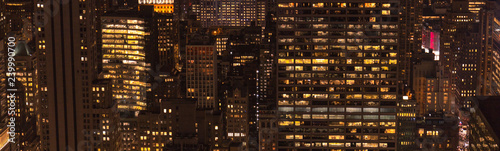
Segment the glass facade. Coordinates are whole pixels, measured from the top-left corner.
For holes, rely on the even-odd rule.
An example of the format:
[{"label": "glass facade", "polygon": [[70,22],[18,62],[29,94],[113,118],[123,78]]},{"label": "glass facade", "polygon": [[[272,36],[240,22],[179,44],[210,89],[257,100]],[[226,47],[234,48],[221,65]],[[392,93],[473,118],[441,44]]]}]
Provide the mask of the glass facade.
[{"label": "glass facade", "polygon": [[146,36],[144,20],[138,18],[122,17],[109,17],[107,16],[102,18],[102,48],[103,78],[112,80],[113,92],[113,97],[118,103],[118,110],[123,111],[135,111],[144,110],[146,106],[145,100],[146,90],[146,73],[145,52],[144,48],[145,44],[144,36]]}]

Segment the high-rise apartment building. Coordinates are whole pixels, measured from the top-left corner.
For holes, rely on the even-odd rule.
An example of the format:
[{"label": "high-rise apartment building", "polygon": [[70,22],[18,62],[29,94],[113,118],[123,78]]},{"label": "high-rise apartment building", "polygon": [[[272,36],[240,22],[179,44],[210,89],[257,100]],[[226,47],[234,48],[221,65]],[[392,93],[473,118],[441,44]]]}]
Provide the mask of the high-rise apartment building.
[{"label": "high-rise apartment building", "polygon": [[188,45],[186,49],[186,80],[187,98],[197,98],[197,108],[211,108],[216,109],[219,105],[217,100],[217,56],[215,46],[211,45]]},{"label": "high-rise apartment building", "polygon": [[120,14],[110,14],[102,17],[102,43],[103,55],[102,59],[103,65],[103,71],[102,76],[106,79],[111,79],[113,86],[113,95],[118,104],[118,110],[125,111],[136,111],[145,110],[146,105],[145,101],[146,93],[146,65],[145,60],[146,50],[144,49],[145,45],[145,40],[144,36],[146,35],[144,19],[133,15],[131,12],[120,12]]},{"label": "high-rise apartment building", "polygon": [[314,1],[278,0],[277,51],[277,77],[278,135],[278,150],[315,150],[330,149],[334,150],[371,149],[396,150],[397,138],[396,116],[398,95],[398,35],[400,1],[396,0],[368,1]]}]

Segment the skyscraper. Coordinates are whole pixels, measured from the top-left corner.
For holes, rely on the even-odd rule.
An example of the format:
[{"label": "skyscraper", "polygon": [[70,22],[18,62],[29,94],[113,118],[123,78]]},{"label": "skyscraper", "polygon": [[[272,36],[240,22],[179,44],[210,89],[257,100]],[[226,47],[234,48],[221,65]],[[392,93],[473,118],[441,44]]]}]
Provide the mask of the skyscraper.
[{"label": "skyscraper", "polygon": [[400,79],[402,80],[403,84],[407,84],[409,89],[411,85],[412,81],[410,80],[412,75],[410,71],[411,71],[412,67],[412,61],[411,59],[413,55],[421,51],[422,37],[422,11],[423,0],[401,0],[401,23],[399,27],[401,31],[399,37],[400,35],[400,54],[399,67],[401,72],[399,72],[401,75]]},{"label": "skyscraper", "polygon": [[396,150],[396,112],[398,96],[397,80],[398,74],[398,28],[399,20],[398,12],[400,4],[398,0],[366,1],[355,1],[343,0],[334,2],[325,0],[315,1],[278,0],[277,51],[277,76],[278,126],[279,130],[278,139],[278,150],[364,149],[373,149]]},{"label": "skyscraper", "polygon": [[457,0],[452,3],[451,9],[446,13],[441,32],[442,37],[441,41],[440,56],[439,60],[444,69],[444,77],[450,79],[450,88],[451,92],[454,92],[450,101],[457,102],[455,104],[467,107],[466,103],[459,101],[468,96],[475,96],[477,83],[477,72],[476,67],[479,67],[478,62],[479,36],[479,26],[474,25],[474,21],[475,15],[468,11],[468,0]]},{"label": "skyscraper", "polygon": [[197,107],[202,108],[217,109],[219,104],[217,104],[217,78],[217,61],[216,57],[217,53],[214,45],[188,45],[186,49],[186,78],[187,98],[197,98]]},{"label": "skyscraper", "polygon": [[500,95],[500,19],[499,21],[496,17],[494,20],[494,22],[492,28],[494,29],[492,35],[494,42],[492,56],[493,56],[492,63],[493,64],[492,71],[492,94],[495,95]]},{"label": "skyscraper", "polygon": [[235,142],[241,142],[245,148],[248,148],[249,130],[249,119],[248,115],[249,111],[248,112],[249,107],[248,96],[247,92],[240,90],[243,88],[237,88],[233,91],[229,93],[233,95],[227,98],[227,102],[225,104],[227,105],[226,114],[226,123],[228,138]]},{"label": "skyscraper", "polygon": [[[16,79],[18,83],[16,84],[18,91],[16,94],[19,98],[16,101],[16,108],[18,109],[16,115],[16,125],[36,125],[36,113],[37,109],[36,107],[38,104],[35,98],[36,86],[35,88],[36,79],[35,75],[36,71],[35,66],[34,56],[32,56],[32,52],[25,40],[24,42],[21,40],[17,42],[15,50],[15,55]],[[18,139],[19,145],[14,149],[23,150],[36,150],[39,144],[39,139],[37,135],[37,126],[26,126],[18,129],[17,128],[16,135],[20,137]]]},{"label": "skyscraper", "polygon": [[200,0],[201,11],[199,19],[202,23],[203,27],[218,26],[251,26],[253,21],[258,26],[265,26],[265,1],[261,0],[237,0],[239,1],[231,0]]},{"label": "skyscraper", "polygon": [[113,95],[118,104],[118,110],[125,111],[134,111],[145,110],[146,105],[145,101],[146,93],[146,81],[145,44],[144,36],[146,35],[144,19],[138,17],[131,14],[133,12],[121,12],[114,14],[109,14],[102,17],[102,26],[103,72],[103,78],[112,80],[113,86]]},{"label": "skyscraper", "polygon": [[44,150],[80,150],[85,145],[92,145],[85,140],[93,135],[84,130],[91,125],[84,122],[91,116],[90,112],[92,80],[97,76],[95,62],[96,57],[95,36],[95,23],[94,16],[95,3],[93,0],[79,1],[64,1],[50,0],[48,1],[36,1],[35,25],[37,33],[35,38],[37,51],[38,86],[39,112],[40,118],[39,120],[41,136],[41,148]]}]

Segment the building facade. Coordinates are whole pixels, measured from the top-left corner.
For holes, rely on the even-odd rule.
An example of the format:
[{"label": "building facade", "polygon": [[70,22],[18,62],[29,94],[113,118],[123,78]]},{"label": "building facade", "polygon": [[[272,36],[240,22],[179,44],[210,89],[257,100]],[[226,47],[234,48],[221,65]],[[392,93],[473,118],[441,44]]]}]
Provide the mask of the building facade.
[{"label": "building facade", "polygon": [[144,37],[146,34],[144,23],[145,24],[144,20],[138,17],[128,16],[121,16],[107,15],[102,17],[102,45],[103,53],[102,57],[103,67],[102,78],[111,80],[113,84],[114,98],[118,104],[118,109],[124,111],[136,111],[145,110],[146,105],[145,101],[146,93],[146,71],[145,54],[146,54]]},{"label": "building facade", "polygon": [[218,108],[219,105],[217,99],[217,66],[216,51],[215,46],[209,45],[189,45],[186,49],[186,80],[187,98],[194,98],[198,99],[197,103],[199,108]]},{"label": "building facade", "polygon": [[400,2],[396,0],[370,1],[313,1],[278,0],[277,51],[277,84],[278,128],[278,150],[314,150],[329,149],[333,150],[364,149],[373,149],[396,150],[397,138],[396,112],[398,96],[398,34]]}]

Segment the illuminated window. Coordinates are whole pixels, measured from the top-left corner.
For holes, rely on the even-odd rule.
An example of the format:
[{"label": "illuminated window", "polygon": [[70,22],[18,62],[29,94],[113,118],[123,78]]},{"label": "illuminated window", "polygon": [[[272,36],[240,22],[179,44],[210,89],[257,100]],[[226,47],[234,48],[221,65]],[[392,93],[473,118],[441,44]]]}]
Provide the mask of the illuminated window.
[{"label": "illuminated window", "polygon": [[382,15],[390,15],[390,10],[382,10]]},{"label": "illuminated window", "polygon": [[329,135],[329,139],[332,140],[344,140],[344,135]]},{"label": "illuminated window", "polygon": [[328,59],[313,59],[312,62],[314,64],[328,64]]},{"label": "illuminated window", "polygon": [[375,8],[376,7],[376,3],[365,3],[364,7],[367,8]]},{"label": "illuminated window", "polygon": [[394,129],[386,129],[384,133],[387,133],[392,134],[396,132],[396,130]]},{"label": "illuminated window", "polygon": [[313,3],[313,7],[317,8],[321,8],[324,7],[324,3]]},{"label": "illuminated window", "polygon": [[279,59],[278,62],[280,64],[293,64],[294,63],[294,59]]}]

